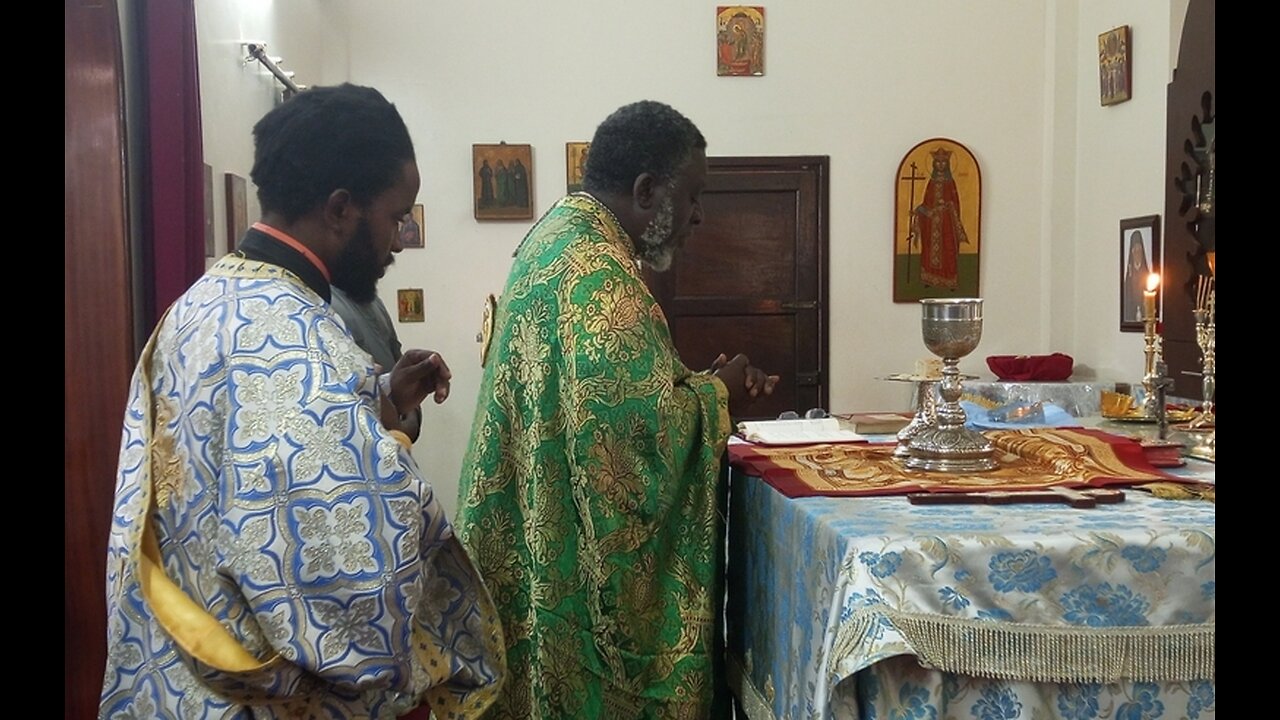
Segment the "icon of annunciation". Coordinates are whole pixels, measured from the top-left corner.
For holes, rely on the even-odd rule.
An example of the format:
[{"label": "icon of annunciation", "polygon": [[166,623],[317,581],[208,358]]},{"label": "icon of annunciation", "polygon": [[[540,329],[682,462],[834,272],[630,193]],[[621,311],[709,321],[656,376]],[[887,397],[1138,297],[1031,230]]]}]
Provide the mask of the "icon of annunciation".
[{"label": "icon of annunciation", "polygon": [[764,76],[764,6],[718,6],[717,11],[717,75],[722,76]]}]

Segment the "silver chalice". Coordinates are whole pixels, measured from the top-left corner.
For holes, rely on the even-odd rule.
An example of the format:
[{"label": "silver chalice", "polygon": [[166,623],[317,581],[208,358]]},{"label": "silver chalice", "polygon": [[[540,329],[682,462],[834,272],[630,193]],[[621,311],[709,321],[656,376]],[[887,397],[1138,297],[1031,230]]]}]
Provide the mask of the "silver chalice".
[{"label": "silver chalice", "polygon": [[977,347],[982,335],[982,298],[922,299],[922,332],[925,346],[933,353],[943,359],[942,379],[939,391],[942,401],[935,411],[935,423],[921,430],[909,440],[908,457],[902,462],[911,469],[957,473],[986,471],[997,467],[993,445],[980,433],[965,427],[966,414],[958,402],[963,390],[958,365],[959,359],[968,355]]}]

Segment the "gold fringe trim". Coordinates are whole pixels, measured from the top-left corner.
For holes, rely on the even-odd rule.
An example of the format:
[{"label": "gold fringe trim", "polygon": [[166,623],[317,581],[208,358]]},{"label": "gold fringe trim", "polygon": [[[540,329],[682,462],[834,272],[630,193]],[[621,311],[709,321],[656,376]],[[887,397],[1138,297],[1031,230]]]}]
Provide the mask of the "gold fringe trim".
[{"label": "gold fringe trim", "polygon": [[1149,492],[1157,498],[1169,500],[1194,500],[1198,499],[1216,503],[1216,486],[1208,483],[1188,483],[1156,482],[1139,485],[1134,488]]},{"label": "gold fringe trim", "polygon": [[736,655],[727,654],[726,661],[726,671],[729,687],[734,694],[736,701],[741,704],[741,709],[749,720],[776,720],[769,703],[765,700],[764,696],[755,686]]},{"label": "gold fringe trim", "polygon": [[1123,680],[1152,682],[1171,681],[1216,680],[1216,623],[1132,628],[1087,628],[1020,624],[918,615],[879,608],[861,611],[840,626],[832,649],[831,668],[837,667],[876,625],[887,619],[902,636],[922,665],[944,671],[980,677],[1038,682],[1084,682],[1115,683]]}]

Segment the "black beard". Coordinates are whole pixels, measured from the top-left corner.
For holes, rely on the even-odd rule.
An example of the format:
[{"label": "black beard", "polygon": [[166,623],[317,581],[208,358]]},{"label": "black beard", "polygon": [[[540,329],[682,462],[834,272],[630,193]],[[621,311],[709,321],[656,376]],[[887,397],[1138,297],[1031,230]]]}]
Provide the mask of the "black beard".
[{"label": "black beard", "polygon": [[359,222],[356,232],[340,252],[331,270],[332,284],[345,292],[354,302],[362,304],[373,301],[376,297],[377,282],[384,275],[386,265],[380,262],[374,249],[371,229],[367,220],[363,218]]}]

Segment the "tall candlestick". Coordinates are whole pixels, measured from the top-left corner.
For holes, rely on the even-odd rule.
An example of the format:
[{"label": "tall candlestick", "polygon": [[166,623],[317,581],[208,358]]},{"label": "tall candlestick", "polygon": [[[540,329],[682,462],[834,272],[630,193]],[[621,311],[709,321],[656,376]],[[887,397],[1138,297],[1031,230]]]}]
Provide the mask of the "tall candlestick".
[{"label": "tall candlestick", "polygon": [[1162,338],[1159,333],[1159,326],[1156,308],[1156,293],[1161,279],[1159,273],[1150,273],[1143,293],[1144,307],[1143,319],[1144,331],[1145,359],[1143,383],[1145,394],[1142,407],[1143,415],[1156,420],[1164,411],[1164,407],[1157,397],[1158,388],[1163,387],[1164,378],[1162,350]]},{"label": "tall candlestick", "polygon": [[1154,319],[1157,317],[1156,312],[1156,292],[1160,283],[1160,275],[1156,273],[1152,273],[1148,276],[1146,288],[1143,293],[1144,309],[1144,319]]}]

